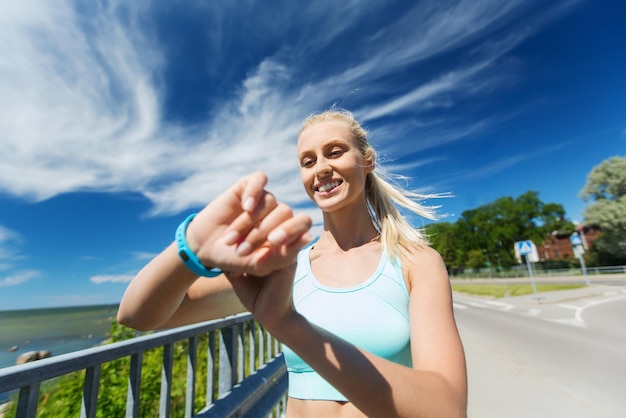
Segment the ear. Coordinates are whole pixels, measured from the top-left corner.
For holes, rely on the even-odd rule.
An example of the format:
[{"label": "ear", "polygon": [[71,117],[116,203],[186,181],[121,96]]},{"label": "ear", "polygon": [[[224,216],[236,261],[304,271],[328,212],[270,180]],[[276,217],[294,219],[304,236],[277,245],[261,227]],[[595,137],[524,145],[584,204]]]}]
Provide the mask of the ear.
[{"label": "ear", "polygon": [[374,153],[370,148],[367,153],[364,160],[365,162],[366,173],[370,173],[374,171],[375,167],[375,157]]}]

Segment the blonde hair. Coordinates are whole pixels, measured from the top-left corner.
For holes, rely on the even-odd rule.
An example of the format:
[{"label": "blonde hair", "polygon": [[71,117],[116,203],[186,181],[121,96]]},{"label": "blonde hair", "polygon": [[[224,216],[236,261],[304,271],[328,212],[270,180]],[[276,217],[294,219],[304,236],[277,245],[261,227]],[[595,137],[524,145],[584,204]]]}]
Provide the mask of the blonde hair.
[{"label": "blonde hair", "polygon": [[385,173],[376,162],[377,155],[374,149],[367,140],[367,132],[356,120],[351,112],[341,109],[334,109],[309,116],[302,125],[300,133],[312,125],[322,122],[337,122],[344,123],[351,131],[356,145],[365,160],[371,160],[375,165],[373,171],[367,175],[365,188],[368,207],[374,225],[379,232],[383,250],[392,260],[402,259],[405,252],[414,244],[429,244],[423,230],[414,228],[399,211],[397,205],[407,209],[420,216],[430,219],[438,219],[435,208],[422,205],[416,201],[434,197],[441,197],[441,195],[425,195],[412,192],[401,187],[391,180],[391,176]]}]

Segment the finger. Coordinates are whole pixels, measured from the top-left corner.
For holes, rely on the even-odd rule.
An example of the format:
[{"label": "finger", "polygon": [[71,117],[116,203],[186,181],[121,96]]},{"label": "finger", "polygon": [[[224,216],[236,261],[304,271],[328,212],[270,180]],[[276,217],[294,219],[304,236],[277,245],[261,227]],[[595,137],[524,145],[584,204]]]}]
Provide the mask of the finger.
[{"label": "finger", "polygon": [[268,180],[266,175],[261,172],[255,172],[244,179],[242,192],[241,195],[241,204],[244,211],[249,212],[253,212],[256,208],[258,203],[261,202],[265,191],[264,188],[266,185]]},{"label": "finger", "polygon": [[307,232],[298,237],[297,239],[293,241],[288,245],[283,246],[282,252],[282,256],[288,259],[293,257],[294,259],[301,250],[304,247],[313,241],[314,238],[313,235]]},{"label": "finger", "polygon": [[237,243],[241,244],[246,238],[252,229],[275,209],[278,204],[272,194],[264,190],[259,200],[259,202],[253,211],[243,211],[235,220],[231,222],[225,237],[225,244],[230,245]]},{"label": "finger", "polygon": [[258,249],[251,255],[252,260],[248,267],[248,271],[255,275],[264,276],[278,269],[282,268],[295,262],[301,249],[307,245],[313,240],[313,236],[309,232],[305,232],[287,244],[276,247],[264,245]]},{"label": "finger", "polygon": [[237,246],[237,252],[241,257],[249,254],[257,248],[267,242],[268,235],[280,225],[287,220],[292,218],[293,214],[291,208],[284,204],[279,204],[263,217],[256,224],[246,235],[242,242]]},{"label": "finger", "polygon": [[303,214],[299,214],[288,219],[269,233],[267,239],[272,245],[276,247],[280,245],[288,245],[298,239],[304,234],[309,231],[312,225],[312,219],[307,215]]}]

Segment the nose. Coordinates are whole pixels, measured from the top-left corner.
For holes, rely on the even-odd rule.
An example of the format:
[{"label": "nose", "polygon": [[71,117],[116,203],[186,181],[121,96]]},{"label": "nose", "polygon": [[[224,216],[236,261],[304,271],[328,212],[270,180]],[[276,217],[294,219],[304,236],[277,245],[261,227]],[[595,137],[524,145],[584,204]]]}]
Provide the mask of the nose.
[{"label": "nose", "polygon": [[321,158],[317,160],[315,168],[315,173],[317,177],[322,177],[322,178],[329,175],[332,171],[332,169],[327,160],[323,158]]}]

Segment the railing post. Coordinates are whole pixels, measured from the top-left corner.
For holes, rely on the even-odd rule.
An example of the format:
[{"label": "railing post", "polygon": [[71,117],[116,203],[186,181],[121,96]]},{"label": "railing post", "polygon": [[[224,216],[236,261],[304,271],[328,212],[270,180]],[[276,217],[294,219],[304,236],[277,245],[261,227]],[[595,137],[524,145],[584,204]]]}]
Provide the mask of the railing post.
[{"label": "railing post", "polygon": [[248,356],[247,369],[245,375],[246,377],[253,373],[256,370],[255,365],[256,345],[255,347],[256,340],[254,337],[254,321],[246,321],[247,331],[246,338],[248,350]]},{"label": "railing post", "polygon": [[40,386],[40,382],[36,382],[28,386],[22,387],[19,392],[18,402],[17,406],[16,417],[32,418],[36,418],[36,412],[38,404],[39,390]]},{"label": "railing post", "polygon": [[97,400],[99,389],[99,384],[101,368],[100,364],[87,368],[86,370],[83,387],[83,393],[80,417],[83,418],[94,418],[96,415]]},{"label": "railing post", "polygon": [[216,398],[215,389],[216,376],[215,371],[216,343],[216,331],[210,331],[209,334],[208,344],[207,363],[207,373],[206,396],[207,404],[210,404],[214,402]]},{"label": "railing post", "polygon": [[269,344],[268,340],[267,333],[264,327],[260,326],[261,335],[262,341],[262,345],[263,349],[262,354],[262,360],[261,364],[265,364],[267,363],[270,356],[269,351]]},{"label": "railing post", "polygon": [[245,364],[244,346],[245,342],[244,325],[245,324],[241,323],[236,326],[236,343],[235,354],[237,357],[237,379],[236,383],[240,383],[244,379],[245,375]]},{"label": "railing post", "polygon": [[257,354],[258,362],[258,367],[261,367],[265,362],[265,348],[266,350],[265,344],[264,331],[262,327],[259,323],[256,323],[255,328],[255,334],[257,337],[257,341],[259,349]]},{"label": "railing post", "polygon": [[161,371],[161,381],[160,400],[159,417],[164,418],[169,418],[170,414],[171,404],[172,374],[173,366],[173,343],[163,345],[163,359]]},{"label": "railing post", "polygon": [[220,330],[219,338],[219,368],[218,391],[218,399],[219,399],[230,390],[233,384],[232,373],[232,366],[225,341],[231,339],[231,333],[228,327]]},{"label": "railing post", "polygon": [[269,355],[268,362],[273,357],[276,355],[276,343],[272,337],[271,337],[267,331],[265,333],[267,336],[267,340],[268,340],[270,344]]},{"label": "railing post", "polygon": [[190,418],[194,415],[195,385],[196,379],[197,353],[197,337],[193,336],[188,339],[187,373],[187,377],[185,409],[185,417]]},{"label": "railing post", "polygon": [[237,345],[238,337],[234,326],[230,326],[221,330],[220,347],[220,376],[219,387],[220,397],[227,392],[237,383],[238,373],[238,343]]},{"label": "railing post", "polygon": [[141,373],[143,352],[139,352],[131,355],[130,372],[128,382],[127,402],[126,409],[126,418],[135,418],[139,416],[140,393]]}]

